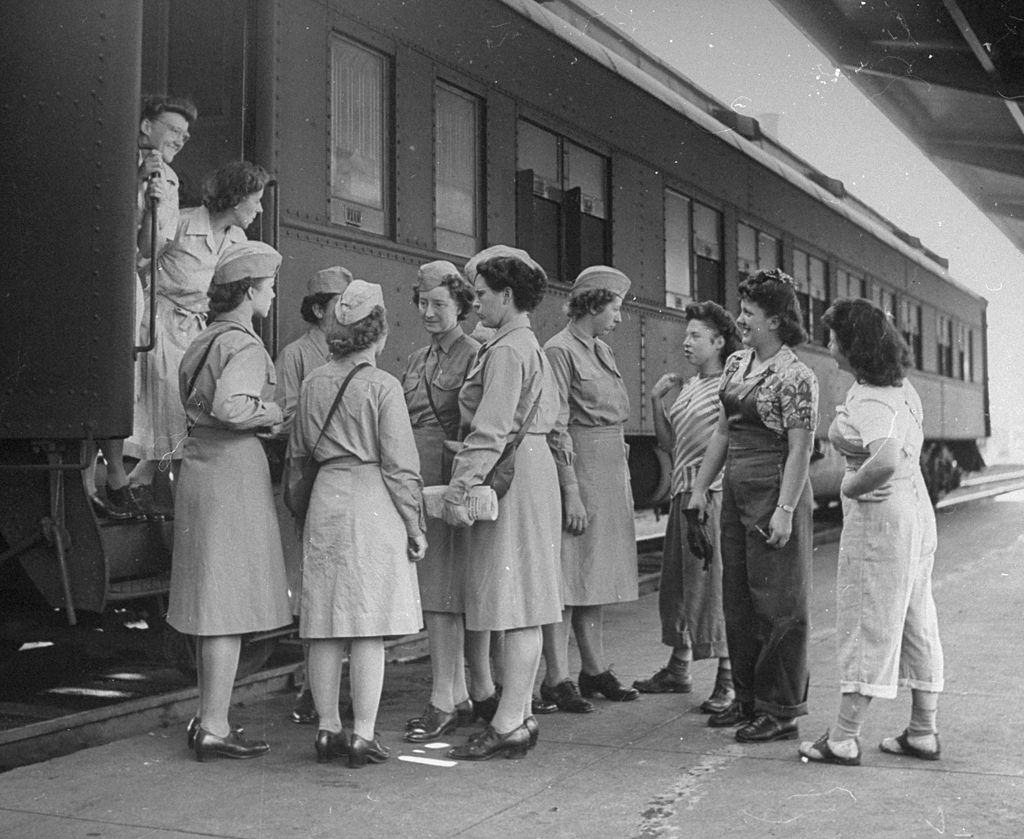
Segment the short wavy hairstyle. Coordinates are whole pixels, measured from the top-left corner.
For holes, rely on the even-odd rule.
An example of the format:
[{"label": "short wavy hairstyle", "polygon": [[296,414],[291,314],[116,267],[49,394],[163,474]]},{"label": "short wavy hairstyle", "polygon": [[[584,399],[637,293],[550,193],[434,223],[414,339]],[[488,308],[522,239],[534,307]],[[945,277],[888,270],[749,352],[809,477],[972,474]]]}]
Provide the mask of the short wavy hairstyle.
[{"label": "short wavy hairstyle", "polygon": [[539,265],[534,267],[514,257],[504,256],[497,256],[476,264],[476,272],[484,281],[488,288],[495,292],[499,292],[507,288],[511,290],[515,308],[522,312],[533,312],[544,298],[548,282],[547,275]]},{"label": "short wavy hairstyle", "polygon": [[175,113],[183,117],[190,126],[196,121],[198,114],[196,106],[190,98],[161,95],[145,95],[142,100],[140,121],[144,119],[156,119],[161,113]]},{"label": "short wavy hairstyle", "polygon": [[858,382],[881,387],[888,386],[899,386],[912,362],[910,351],[904,339],[885,312],[864,299],[841,299],[834,302],[824,314],[822,322],[832,332],[840,350],[848,361]]},{"label": "short wavy hairstyle", "polygon": [[336,324],[327,332],[327,342],[332,358],[339,359],[368,348],[388,332],[385,311],[382,306],[376,305],[365,318],[350,324]]},{"label": "short wavy hairstyle", "polygon": [[574,321],[588,314],[598,314],[610,303],[620,296],[609,289],[603,288],[591,288],[569,297],[563,308],[567,316]]},{"label": "short wavy hairstyle", "polygon": [[240,305],[248,289],[257,287],[263,278],[252,278],[248,277],[231,283],[217,284],[211,284],[207,292],[209,303],[209,310],[216,314],[226,313],[232,311]]},{"label": "short wavy hairstyle", "polygon": [[[475,299],[475,293],[471,285],[460,275],[448,275],[439,284],[445,287],[458,308],[457,319],[461,321],[465,320],[472,310],[472,305]],[[418,307],[420,298],[420,291],[417,286],[413,292],[413,304]]]},{"label": "short wavy hairstyle", "polygon": [[715,331],[725,340],[719,354],[722,362],[730,355],[740,349],[742,344],[735,320],[729,312],[718,304],[712,301],[699,302],[686,305],[684,312],[686,321],[696,320]]},{"label": "short wavy hairstyle", "polygon": [[319,292],[304,297],[300,305],[300,313],[304,321],[311,324],[317,324],[322,321],[322,317],[317,317],[313,306],[320,306],[326,311],[327,304],[336,296],[335,293],[325,292]]},{"label": "short wavy hairstyle", "polygon": [[741,282],[738,289],[740,299],[753,303],[760,307],[768,317],[779,317],[778,337],[783,343],[791,347],[800,345],[809,338],[803,326],[801,309],[792,277],[777,268],[758,271]]},{"label": "short wavy hairstyle", "polygon": [[262,166],[242,160],[230,162],[209,176],[204,183],[203,194],[203,203],[211,213],[221,213],[235,206],[248,196],[265,188],[272,178]]}]

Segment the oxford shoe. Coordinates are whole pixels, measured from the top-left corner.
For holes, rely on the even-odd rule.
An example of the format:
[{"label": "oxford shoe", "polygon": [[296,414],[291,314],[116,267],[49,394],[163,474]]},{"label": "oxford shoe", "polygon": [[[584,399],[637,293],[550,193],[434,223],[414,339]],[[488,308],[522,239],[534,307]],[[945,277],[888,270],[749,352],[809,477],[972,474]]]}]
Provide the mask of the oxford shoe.
[{"label": "oxford shoe", "polygon": [[455,731],[457,726],[457,715],[455,711],[447,712],[428,704],[425,714],[417,722],[417,724],[407,730],[404,738],[409,742],[418,743],[429,742]]},{"label": "oxford shoe", "polygon": [[471,736],[465,744],[449,750],[448,755],[451,759],[472,761],[487,760],[499,755],[512,759],[518,759],[524,757],[529,749],[530,735],[524,724],[503,735],[498,733],[490,724],[483,731]]},{"label": "oxford shoe", "polygon": [[337,732],[319,729],[314,743],[317,761],[322,764],[337,758],[348,755],[350,750],[350,734],[343,729]]},{"label": "oxford shoe", "polygon": [[353,732],[349,745],[348,758],[348,765],[352,768],[358,768],[370,763],[378,764],[387,761],[391,754],[390,749],[381,743],[379,734],[375,733],[372,740],[368,740]]},{"label": "oxford shoe", "polygon": [[200,726],[197,732],[194,747],[194,751],[197,761],[205,761],[208,757],[218,756],[236,759],[245,759],[259,757],[268,752],[270,747],[266,742],[257,740],[247,740],[235,731],[231,731],[226,737],[218,737]]},{"label": "oxford shoe", "polygon": [[770,714],[760,712],[754,720],[736,730],[735,737],[737,741],[747,743],[757,743],[796,739],[799,734],[798,724],[793,719],[780,719]]},{"label": "oxford shoe", "polygon": [[609,669],[596,675],[589,675],[581,671],[579,675],[579,689],[582,697],[589,698],[599,693],[609,700],[619,702],[632,701],[639,698],[639,692],[635,687],[628,688],[624,686],[613,672]]}]

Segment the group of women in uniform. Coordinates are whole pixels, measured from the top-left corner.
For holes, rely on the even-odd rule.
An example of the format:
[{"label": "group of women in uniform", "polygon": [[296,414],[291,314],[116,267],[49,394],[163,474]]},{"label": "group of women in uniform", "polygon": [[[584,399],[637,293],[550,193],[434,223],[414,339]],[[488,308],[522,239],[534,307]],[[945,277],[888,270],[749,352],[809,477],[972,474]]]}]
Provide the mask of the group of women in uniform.
[{"label": "group of women in uniform", "polygon": [[[571,322],[542,348],[529,323],[548,286],[544,270],[523,250],[497,245],[474,255],[462,273],[445,261],[421,267],[413,296],[431,341],[411,356],[400,381],[375,366],[387,338],[387,314],[381,286],[354,279],[321,305],[332,313],[324,335],[331,359],[305,375],[290,429],[289,458],[320,464],[303,524],[300,635],[309,642],[309,679],[318,722],[315,751],[321,762],[344,757],[351,767],[385,761],[391,753],[375,730],[384,669],[383,637],[428,629],[432,662],[432,691],[424,712],[407,723],[406,740],[432,741],[480,718],[486,725],[448,753],[460,761],[523,756],[538,743],[538,709],[590,710],[595,693],[617,702],[636,699],[640,692],[688,691],[690,659],[719,659],[715,689],[703,707],[712,726],[735,726],[738,741],[753,743],[794,738],[807,701],[807,646],[812,526],[808,469],[817,417],[817,381],[791,349],[805,338],[793,283],[779,271],[759,272],[740,284],[741,312],[736,322],[713,303],[687,310],[686,354],[699,372],[664,413],[665,381],[655,387],[658,438],[676,457],[662,601],[663,641],[674,649],[667,669],[627,689],[608,668],[602,644],[601,606],[637,598],[631,494],[623,429],[629,411],[625,388],[604,335],[617,325],[629,278],[607,265],[588,268],[576,278],[566,308]],[[200,705],[187,733],[196,756],[256,757],[269,747],[231,727],[226,716],[241,634],[283,625],[291,619],[268,471],[255,432],[279,433],[284,414],[273,400],[276,372],[249,321],[269,309],[280,255],[260,242],[231,246],[214,272],[209,299],[218,318],[188,347],[178,383],[189,426],[177,504],[170,624],[200,638]],[[891,695],[898,679],[914,687],[912,726],[882,749],[920,757],[938,757],[933,699],[941,688],[941,658],[928,579],[935,532],[914,460],[920,449],[920,402],[902,376],[905,358],[884,365],[884,383],[859,355],[860,302],[851,316],[840,302],[830,310],[834,356],[859,380],[832,430],[852,463],[845,486],[849,521],[841,549],[840,622],[847,631],[840,723],[818,741],[800,746],[806,760],[859,763],[858,729],[848,736],[872,695]],[[474,520],[468,494],[507,461],[515,467],[493,520]],[[878,543],[862,534],[889,521],[899,567],[866,589]],[[444,486],[442,521],[423,519],[423,484]],[[350,656],[351,724],[344,724],[337,706],[344,654]],[[459,324],[472,308],[489,334],[481,344],[464,334]],[[568,674],[567,641],[571,626],[582,657],[578,686]],[[491,669],[490,642],[494,631],[502,634],[499,681]],[[695,568],[694,527],[707,539],[706,567]],[[532,693],[542,654],[547,665],[539,698]],[[884,590],[889,608],[881,616],[872,610]]]}]

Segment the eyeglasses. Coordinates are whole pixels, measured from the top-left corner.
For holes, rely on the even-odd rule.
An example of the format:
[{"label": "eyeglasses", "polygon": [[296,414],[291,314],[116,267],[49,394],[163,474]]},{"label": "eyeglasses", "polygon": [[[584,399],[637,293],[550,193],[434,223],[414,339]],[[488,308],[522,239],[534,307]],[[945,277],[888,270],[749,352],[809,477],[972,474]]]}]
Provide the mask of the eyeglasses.
[{"label": "eyeglasses", "polygon": [[177,139],[183,143],[187,142],[190,138],[190,135],[188,131],[163,120],[159,116],[154,119],[162,123]]}]

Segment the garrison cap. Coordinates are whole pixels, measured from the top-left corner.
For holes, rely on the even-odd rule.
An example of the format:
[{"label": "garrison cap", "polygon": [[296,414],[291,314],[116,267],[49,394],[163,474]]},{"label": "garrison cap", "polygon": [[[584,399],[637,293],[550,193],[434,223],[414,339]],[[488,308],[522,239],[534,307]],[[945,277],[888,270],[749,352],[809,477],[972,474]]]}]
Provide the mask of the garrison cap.
[{"label": "garrison cap", "polygon": [[465,270],[467,279],[472,283],[477,273],[477,266],[496,258],[510,258],[518,260],[534,270],[543,272],[543,268],[524,250],[503,245],[495,245],[477,253],[468,262]]},{"label": "garrison cap", "polygon": [[307,283],[307,294],[312,295],[320,293],[329,294],[341,294],[353,279],[352,273],[341,266],[334,266],[317,271]]},{"label": "garrison cap", "polygon": [[260,279],[276,276],[282,262],[282,256],[276,249],[265,243],[253,240],[229,245],[217,265],[212,280],[213,285],[222,285],[246,279]]},{"label": "garrison cap", "polygon": [[415,290],[422,294],[429,292],[443,283],[447,278],[452,277],[462,281],[462,275],[452,262],[444,260],[437,260],[422,265],[419,269]]},{"label": "garrison cap", "polygon": [[335,303],[335,317],[341,325],[349,325],[359,321],[368,316],[376,306],[384,307],[384,300],[381,286],[358,279],[351,282]]},{"label": "garrison cap", "polygon": [[623,298],[630,288],[631,282],[623,272],[608,266],[598,265],[586,268],[577,276],[570,293],[571,297],[592,289],[606,289]]}]

